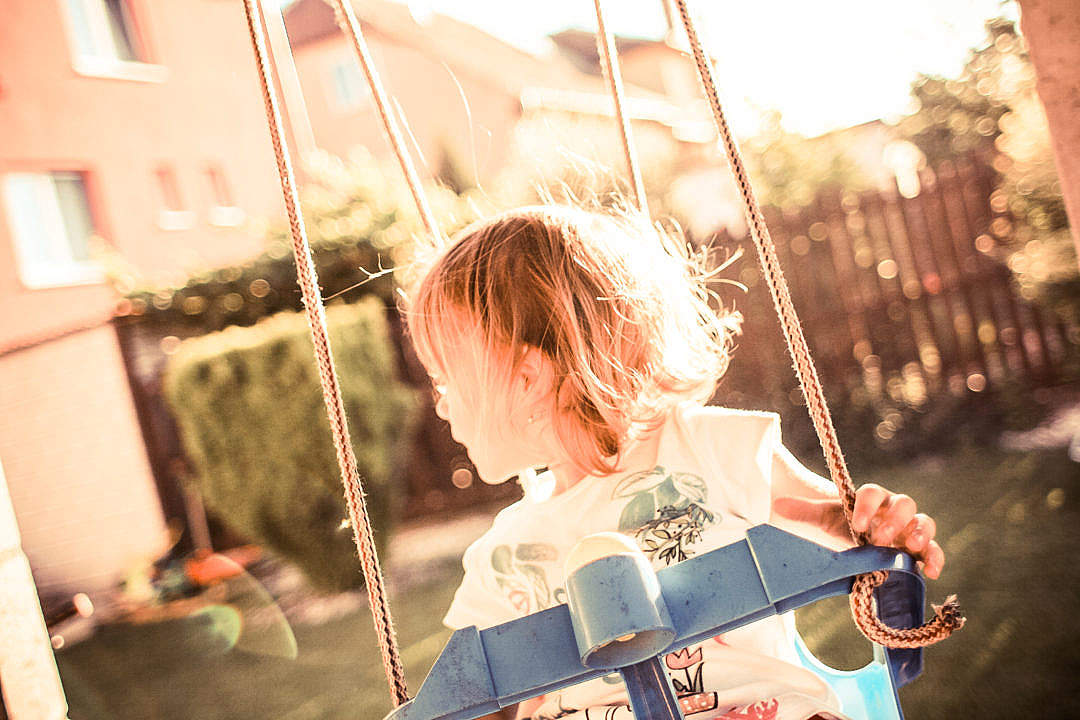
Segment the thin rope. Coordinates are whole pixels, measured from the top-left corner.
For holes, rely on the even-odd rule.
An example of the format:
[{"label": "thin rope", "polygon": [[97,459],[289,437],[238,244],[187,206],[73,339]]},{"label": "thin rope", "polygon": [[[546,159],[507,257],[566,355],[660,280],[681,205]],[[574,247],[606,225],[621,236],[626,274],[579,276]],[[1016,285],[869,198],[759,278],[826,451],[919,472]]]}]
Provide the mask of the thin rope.
[{"label": "thin rope", "polygon": [[323,394],[335,446],[355,542],[359,552],[378,641],[393,701],[396,706],[408,700],[403,668],[399,653],[358,469],[349,436],[347,418],[333,361],[322,299],[302,217],[299,211],[299,198],[272,79],[265,44],[265,32],[255,0],[243,0],[250,36],[255,53],[264,103],[292,237],[298,281],[311,331]]},{"label": "thin rope", "polygon": [[[711,65],[706,58],[685,0],[674,0],[691,46],[701,82],[710,103],[715,123],[743,202],[748,224],[801,387],[833,481],[838,487],[849,532],[859,545],[868,543],[868,535],[855,533],[851,524],[855,500],[855,488],[843,456],[817,373],[761,210],[754,196],[738,149],[722,110]],[[921,628],[896,629],[884,624],[877,615],[872,591],[884,581],[885,573],[859,576],[854,582],[851,598],[853,616],[860,630],[871,640],[887,647],[922,647],[942,640],[964,624],[955,596],[950,596],[942,607],[935,607],[935,618]]]},{"label": "thin rope", "polygon": [[410,157],[401,132],[391,113],[389,98],[384,88],[361,30],[360,24],[350,3],[345,0],[324,0],[332,5],[338,25],[351,41],[372,93],[387,136],[405,176],[414,200],[426,229],[433,241],[442,238],[438,225],[427,201],[421,182]]},{"label": "thin rope", "polygon": [[598,26],[596,37],[597,46],[603,72],[613,98],[616,118],[619,125],[624,154],[633,185],[638,208],[647,218],[650,214],[643,179],[641,174],[629,121],[624,112],[623,106],[624,93],[621,72],[614,37],[605,24],[601,0],[594,0]]}]

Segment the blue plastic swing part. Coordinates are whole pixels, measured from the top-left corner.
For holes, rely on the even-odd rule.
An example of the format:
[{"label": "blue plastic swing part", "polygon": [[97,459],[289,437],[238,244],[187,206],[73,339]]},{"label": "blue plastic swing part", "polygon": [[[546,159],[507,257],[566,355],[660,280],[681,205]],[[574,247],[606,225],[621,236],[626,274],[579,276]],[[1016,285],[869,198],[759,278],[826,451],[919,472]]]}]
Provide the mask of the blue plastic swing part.
[{"label": "blue plastic swing part", "polygon": [[[620,552],[596,558],[567,573],[568,603],[481,631],[472,626],[454,632],[416,696],[389,713],[384,720],[470,720],[546,693],[618,671],[624,680],[636,720],[680,720],[684,711],[693,712],[692,698],[677,698],[662,664],[663,653],[691,645],[769,616],[789,611],[823,598],[850,593],[854,576],[878,570],[891,570],[888,581],[875,591],[880,618],[892,627],[914,627],[923,623],[924,586],[911,557],[898,550],[868,545],[838,553],[766,524],[748,529],[745,539],[654,572],[641,552]],[[797,649],[804,665],[827,681],[840,696],[842,712],[855,720],[903,720],[896,690],[922,672],[922,650],[874,648],[874,661],[856,672],[837,671],[820,664],[799,640]]]}]

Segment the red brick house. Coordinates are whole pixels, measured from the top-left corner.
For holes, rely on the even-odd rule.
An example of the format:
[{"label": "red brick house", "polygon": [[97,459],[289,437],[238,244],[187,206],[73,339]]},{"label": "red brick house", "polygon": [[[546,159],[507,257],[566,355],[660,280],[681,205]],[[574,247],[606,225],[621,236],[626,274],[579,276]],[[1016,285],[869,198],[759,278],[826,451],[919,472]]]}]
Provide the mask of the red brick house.
[{"label": "red brick house", "polygon": [[[410,125],[412,148],[418,150],[422,174],[439,175],[448,157],[474,181],[486,181],[515,159],[511,150],[521,118],[545,112],[607,118],[613,114],[612,101],[597,66],[592,70],[561,53],[539,58],[461,21],[435,13],[413,14],[407,5],[386,0],[364,0],[354,3],[366,39],[388,92],[396,98]],[[372,99],[350,43],[335,22],[332,8],[323,0],[299,0],[285,10],[284,19],[317,146],[343,158],[358,145],[385,157],[389,152]],[[686,126],[687,110],[672,103],[662,88],[646,88],[628,82],[628,111],[638,126],[661,131],[668,139],[683,140],[675,129]],[[616,139],[614,121],[598,123],[601,133]],[[591,43],[595,57],[595,39],[591,33],[575,31]],[[584,138],[558,138],[568,144]]]},{"label": "red brick house", "polygon": [[[108,588],[131,566],[163,552],[168,534],[128,379],[154,372],[140,357],[126,366],[111,320],[120,297],[105,277],[112,274],[120,287],[171,282],[195,269],[240,260],[260,249],[261,239],[243,223],[280,213],[281,201],[241,2],[209,0],[10,0],[0,30],[0,457],[25,549],[43,596]],[[438,15],[416,18],[402,5],[382,0],[366,0],[357,8],[384,79],[408,116],[416,142],[432,175],[449,156],[480,179],[490,179],[505,163],[520,118],[546,113],[594,116],[605,133],[615,138],[610,99],[600,75],[577,69],[568,58],[536,58],[463,23]],[[317,145],[341,156],[360,144],[385,155],[386,145],[351,50],[323,0],[298,0],[285,16]],[[687,117],[660,93],[630,85],[631,113],[639,125],[672,139]]]},{"label": "red brick house", "polygon": [[25,549],[42,596],[96,590],[113,584],[128,567],[168,548],[166,526],[146,455],[116,335],[110,323],[119,296],[106,281],[107,271],[120,269],[120,285],[134,283],[136,274],[159,284],[192,269],[250,256],[261,242],[243,227],[245,219],[277,213],[281,202],[241,3],[197,0],[9,0],[0,27],[0,456]]}]

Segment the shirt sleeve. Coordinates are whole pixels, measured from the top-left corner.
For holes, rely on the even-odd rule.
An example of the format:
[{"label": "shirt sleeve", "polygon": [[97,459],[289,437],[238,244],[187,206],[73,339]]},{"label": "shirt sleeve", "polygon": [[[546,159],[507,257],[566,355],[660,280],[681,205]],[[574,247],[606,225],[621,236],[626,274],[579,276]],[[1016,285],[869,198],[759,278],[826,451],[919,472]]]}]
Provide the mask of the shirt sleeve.
[{"label": "shirt sleeve", "polygon": [[838,497],[838,488],[828,479],[819,475],[805,467],[786,447],[779,444],[774,453],[772,475],[775,495],[792,495],[804,497]]},{"label": "shirt sleeve", "polygon": [[493,570],[491,566],[488,538],[491,530],[468,547],[463,557],[464,577],[443,620],[444,625],[452,629],[458,629],[474,625],[482,629],[508,621],[515,617],[494,580]]},{"label": "shirt sleeve", "polygon": [[774,413],[745,411],[711,406],[688,405],[680,408],[679,426],[690,451],[697,455],[707,471],[711,497],[717,496],[729,510],[752,524],[767,523],[770,517],[774,460],[782,448],[779,416]]}]

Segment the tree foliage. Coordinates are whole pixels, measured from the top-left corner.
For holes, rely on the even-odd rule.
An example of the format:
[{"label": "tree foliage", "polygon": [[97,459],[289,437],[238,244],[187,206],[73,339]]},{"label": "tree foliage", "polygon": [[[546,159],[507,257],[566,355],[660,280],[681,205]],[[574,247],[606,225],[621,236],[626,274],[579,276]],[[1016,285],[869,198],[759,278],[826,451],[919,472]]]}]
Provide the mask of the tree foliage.
[{"label": "tree foliage", "polygon": [[[373,294],[392,305],[394,291],[393,270],[407,261],[414,239],[425,232],[410,194],[396,169],[384,169],[369,155],[359,151],[348,162],[325,154],[307,166],[301,199],[304,222],[324,299],[340,297],[349,302]],[[128,271],[114,273],[113,282],[127,297],[119,312],[146,327],[159,327],[168,331],[213,332],[234,325],[246,326],[283,310],[302,310],[288,225],[281,223],[252,230],[266,235],[265,251],[243,262],[196,270],[172,287],[139,287],[141,280]],[[428,187],[427,196],[443,232],[448,233],[480,215],[484,197],[470,193],[459,195],[446,187]]]},{"label": "tree foliage", "polygon": [[762,204],[782,207],[810,205],[825,186],[841,187],[849,191],[860,191],[869,188],[872,183],[849,152],[844,140],[836,134],[826,134],[813,139],[785,130],[780,112],[772,111],[763,116],[759,132],[745,142],[746,150],[745,157],[758,199]]},{"label": "tree foliage", "polygon": [[[301,313],[282,313],[248,328],[237,327],[185,341],[171,358],[164,382],[164,394],[179,426],[193,477],[210,509],[232,529],[295,562],[318,588],[340,590],[358,586],[362,578],[352,535],[341,525],[346,513],[337,461],[320,389],[306,317]],[[354,451],[378,539],[385,540],[393,515],[396,483],[408,439],[416,398],[396,377],[394,353],[387,331],[384,305],[374,299],[328,309],[327,322],[336,351],[336,364]]]},{"label": "tree foliage", "polygon": [[1046,301],[1060,314],[1076,316],[1080,291],[1076,257],[1055,165],[1046,118],[1035,88],[1035,74],[1023,40],[1012,21],[1000,17],[988,22],[986,43],[972,51],[962,71],[956,79],[922,75],[911,89],[919,109],[901,122],[898,129],[924,153],[931,168],[965,153],[997,170],[998,183],[991,197],[991,210],[1005,219],[992,224],[994,246],[988,251],[1010,265],[1025,297]]}]

